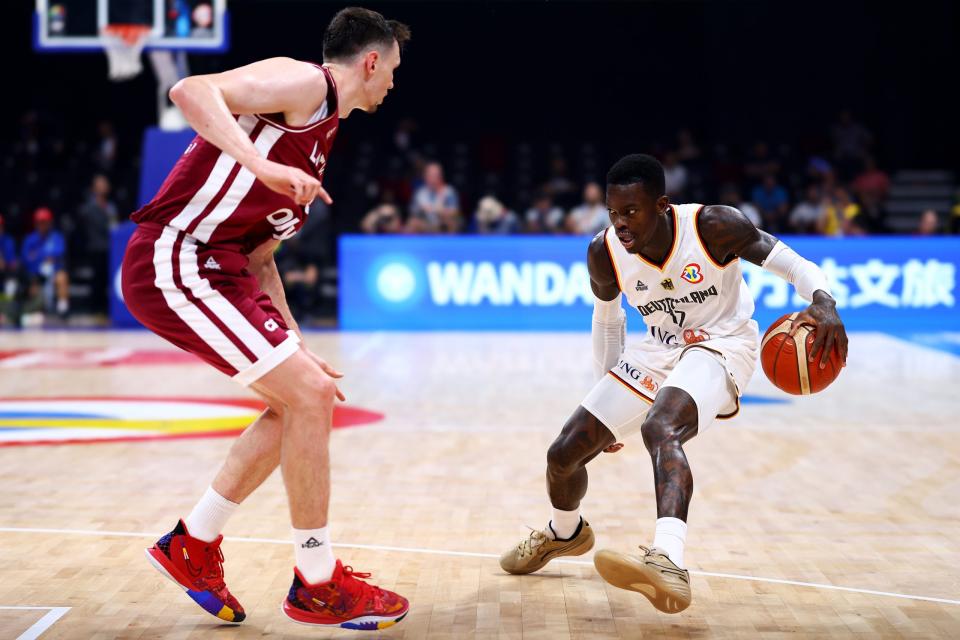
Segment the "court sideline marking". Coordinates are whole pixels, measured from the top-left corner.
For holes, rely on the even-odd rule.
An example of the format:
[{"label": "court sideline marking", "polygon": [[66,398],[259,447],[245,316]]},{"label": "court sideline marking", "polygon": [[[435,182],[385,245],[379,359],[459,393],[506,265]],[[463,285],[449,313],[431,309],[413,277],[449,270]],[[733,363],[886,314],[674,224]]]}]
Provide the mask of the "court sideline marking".
[{"label": "court sideline marking", "polygon": [[32,606],[4,606],[0,605],[0,610],[47,610],[48,612],[15,639],[17,640],[34,640],[39,637],[64,615],[71,610],[71,607],[54,607]]},{"label": "court sideline marking", "polygon": [[[960,600],[890,592],[809,582],[726,573],[690,570],[691,575],[796,586],[905,599],[955,605],[960,605]],[[376,545],[341,543],[333,543],[334,547],[379,551],[441,555],[478,558],[497,559],[499,555],[487,553],[456,551]],[[158,538],[162,533],[125,532],[67,529],[4,527],[0,527],[0,533],[40,533],[74,535],[150,538]],[[291,544],[290,540],[262,538],[225,536],[224,539],[233,542],[240,542],[274,544]],[[592,566],[593,562],[570,560],[554,560],[559,563]]]}]

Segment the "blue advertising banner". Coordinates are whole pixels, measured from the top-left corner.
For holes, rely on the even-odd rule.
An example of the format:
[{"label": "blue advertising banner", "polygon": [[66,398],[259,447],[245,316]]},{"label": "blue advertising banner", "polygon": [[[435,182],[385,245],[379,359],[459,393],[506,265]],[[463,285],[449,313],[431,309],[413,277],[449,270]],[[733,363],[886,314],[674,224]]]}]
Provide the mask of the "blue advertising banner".
[{"label": "blue advertising banner", "polygon": [[135,319],[126,307],[123,301],[121,287],[121,267],[127,243],[135,230],[136,224],[128,221],[116,227],[111,233],[110,262],[110,271],[111,277],[109,291],[109,305],[111,322],[114,327],[122,328],[141,327],[140,323]]},{"label": "blue advertising banner", "polygon": [[150,201],[154,196],[173,167],[196,135],[194,131],[189,129],[180,131],[165,131],[155,127],[149,127],[144,131],[142,162],[138,198],[138,208]]},{"label": "blue advertising banner", "polygon": [[[350,330],[589,330],[593,299],[585,260],[588,237],[476,237],[344,236],[339,239],[339,328]],[[834,239],[797,237],[783,239],[799,253],[820,265],[829,280],[847,329],[909,332],[960,330],[960,315],[956,307],[956,275],[960,261],[960,238],[887,237]],[[789,284],[772,274],[744,261],[744,276],[756,302],[755,317],[763,330],[780,315],[806,306]],[[628,326],[637,329],[640,317],[628,315]]]}]

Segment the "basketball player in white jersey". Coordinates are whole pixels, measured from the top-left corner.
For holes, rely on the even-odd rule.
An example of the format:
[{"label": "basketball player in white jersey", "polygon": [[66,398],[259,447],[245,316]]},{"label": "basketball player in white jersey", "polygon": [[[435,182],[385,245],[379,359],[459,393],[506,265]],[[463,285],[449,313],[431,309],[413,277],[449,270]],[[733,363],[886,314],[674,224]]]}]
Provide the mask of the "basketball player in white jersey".
[{"label": "basketball player in white jersey", "polygon": [[[588,252],[588,264],[595,301],[592,327],[595,375],[599,380],[572,415],[548,451],[546,478],[554,515],[543,531],[536,531],[501,556],[501,568],[513,574],[533,573],[555,557],[583,555],[594,546],[594,534],[578,510],[587,488],[586,464],[603,451],[616,452],[624,439],[639,432],[653,462],[658,517],[653,545],[637,557],[606,550],[598,551],[593,562],[603,578],[615,586],[640,592],[662,611],[676,614],[691,602],[689,575],[684,563],[686,521],[694,480],[681,445],[719,418],[732,418],[739,410],[739,398],[753,374],[759,354],[758,325],[752,318],[754,303],[741,274],[741,257],[788,280],[811,305],[797,316],[794,332],[802,323],[818,327],[810,359],[823,367],[834,347],[846,361],[847,338],[822,271],[769,234],[757,229],[740,211],[727,206],[672,205],[665,194],[663,168],[654,157],[639,154],[623,157],[608,172],[606,201],[612,225],[592,239]],[[625,315],[620,304],[623,295],[648,326],[643,338],[625,348]]]}]

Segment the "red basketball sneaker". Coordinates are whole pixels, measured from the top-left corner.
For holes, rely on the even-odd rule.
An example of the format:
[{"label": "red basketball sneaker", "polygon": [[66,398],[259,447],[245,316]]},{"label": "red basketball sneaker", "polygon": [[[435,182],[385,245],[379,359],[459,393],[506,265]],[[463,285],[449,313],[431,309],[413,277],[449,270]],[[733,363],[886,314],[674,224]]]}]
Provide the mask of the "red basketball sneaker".
[{"label": "red basketball sneaker", "polygon": [[402,620],[408,612],[409,604],[405,598],[395,593],[367,583],[358,578],[369,578],[371,574],[355,572],[350,566],[344,567],[338,559],[331,580],[312,585],[306,583],[299,571],[295,567],[295,576],[289,593],[282,606],[283,613],[296,622],[315,626],[336,627],[358,630],[375,630],[387,628]]},{"label": "red basketball sneaker", "polygon": [[225,621],[239,623],[245,619],[244,610],[225,585],[222,565],[224,558],[220,547],[222,535],[210,543],[191,537],[187,531],[184,522],[180,520],[174,530],[160,538],[152,548],[146,550],[147,558],[155,568],[186,591],[188,596],[209,613]]}]

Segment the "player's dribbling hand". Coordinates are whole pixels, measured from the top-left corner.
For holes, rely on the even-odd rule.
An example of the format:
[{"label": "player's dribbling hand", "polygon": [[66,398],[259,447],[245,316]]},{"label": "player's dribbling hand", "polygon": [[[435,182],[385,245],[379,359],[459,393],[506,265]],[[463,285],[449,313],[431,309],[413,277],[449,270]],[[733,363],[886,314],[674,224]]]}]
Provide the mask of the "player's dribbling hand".
[{"label": "player's dribbling hand", "polygon": [[[309,350],[306,350],[307,354],[320,366],[323,371],[333,378],[337,379],[341,378],[345,375],[334,368],[324,360]],[[345,396],[337,386],[336,397],[341,401],[345,401]]]},{"label": "player's dribbling hand", "polygon": [[793,336],[800,327],[805,324],[816,328],[815,338],[809,355],[809,362],[813,362],[820,356],[819,368],[824,369],[832,351],[836,347],[845,367],[848,350],[848,340],[843,324],[836,311],[836,304],[833,298],[818,290],[814,295],[814,301],[806,310],[799,312],[793,322],[789,335]]},{"label": "player's dribbling hand", "polygon": [[327,205],[332,204],[332,199],[318,180],[300,169],[269,161],[265,161],[256,168],[255,174],[257,178],[273,191],[291,197],[298,205],[307,206],[319,196]]}]

